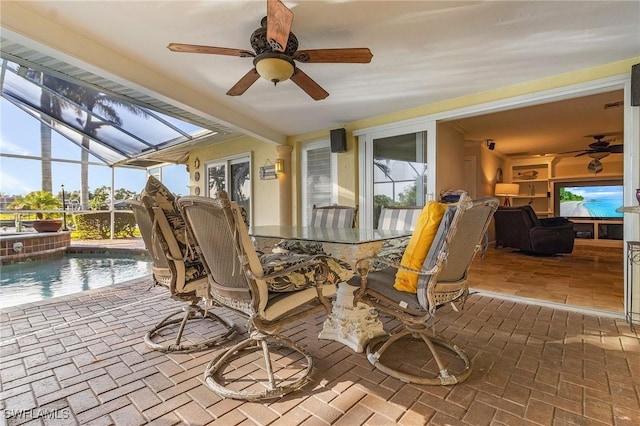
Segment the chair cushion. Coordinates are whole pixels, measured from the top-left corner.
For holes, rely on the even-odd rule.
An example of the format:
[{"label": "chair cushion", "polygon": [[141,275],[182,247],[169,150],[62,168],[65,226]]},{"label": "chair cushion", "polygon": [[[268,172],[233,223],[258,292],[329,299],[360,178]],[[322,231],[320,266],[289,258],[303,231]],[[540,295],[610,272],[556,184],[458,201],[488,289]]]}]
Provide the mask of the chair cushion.
[{"label": "chair cushion", "polygon": [[430,247],[422,267],[425,270],[429,270],[435,266],[438,257],[446,240],[446,235],[452,222],[456,212],[457,204],[448,204],[439,226],[436,234]]},{"label": "chair cushion", "polygon": [[[279,277],[264,279],[270,292],[289,292],[303,289],[315,286],[315,276],[322,271],[321,267],[317,265],[311,265]],[[296,265],[308,260],[309,256],[292,253],[268,253],[259,256],[264,274],[268,275]],[[322,262],[327,268],[326,284],[337,284],[342,281],[347,281],[355,274],[347,263],[338,260],[327,256],[322,258]]]},{"label": "chair cushion", "polygon": [[314,208],[312,211],[312,217],[310,226],[314,227],[343,228],[350,228],[354,227],[356,211],[356,208],[335,206],[335,208],[330,207]]},{"label": "chair cushion", "polygon": [[[294,311],[304,304],[313,302],[317,300],[317,292],[315,288],[308,288],[299,291],[280,293],[270,293],[268,302],[262,315],[265,320],[272,321],[276,320],[290,312]],[[322,285],[322,294],[326,297],[330,297],[336,294],[336,286],[332,284]]]},{"label": "chair cushion", "polygon": [[411,231],[415,229],[415,225],[422,210],[422,208],[415,206],[411,206],[409,207],[382,207],[378,221],[378,229],[404,230]]},{"label": "chair cushion", "polygon": [[[384,241],[382,245],[381,249],[376,256],[383,258],[388,261],[394,263],[400,263],[405,252],[410,239],[409,235],[408,237],[402,237]],[[377,263],[371,266],[375,270],[388,267],[386,265]]]},{"label": "chair cushion", "polygon": [[[416,226],[405,251],[402,257],[401,265],[405,267],[420,270],[425,261],[429,250],[440,225],[443,216],[447,208],[446,204],[430,201],[424,207],[417,221]],[[418,275],[407,271],[399,270],[396,275],[394,286],[395,289],[412,293],[417,293]]]},{"label": "chair cushion", "polygon": [[326,255],[322,243],[316,242],[305,241],[297,240],[280,240],[275,246],[273,250],[275,252],[283,253],[290,252],[301,254],[314,255]]},{"label": "chair cushion", "polygon": [[[179,211],[176,203],[177,199],[165,185],[155,177],[150,176],[142,192],[144,201],[146,195],[151,199],[154,205],[145,207],[150,210],[155,206],[160,207],[168,221],[183,258],[185,266],[185,278],[186,284],[192,281],[204,279],[208,275],[196,249],[195,241],[188,240],[185,222]],[[167,250],[167,246],[162,248]]]},{"label": "chair cushion", "polygon": [[[396,303],[394,307],[403,311],[418,312],[423,312],[424,310],[420,305],[418,299],[415,294],[403,291],[399,291],[389,284],[394,281],[398,269],[391,267],[379,271],[371,272],[367,275],[367,289],[370,294],[379,294]],[[352,280],[352,285],[360,285],[353,282]]]}]

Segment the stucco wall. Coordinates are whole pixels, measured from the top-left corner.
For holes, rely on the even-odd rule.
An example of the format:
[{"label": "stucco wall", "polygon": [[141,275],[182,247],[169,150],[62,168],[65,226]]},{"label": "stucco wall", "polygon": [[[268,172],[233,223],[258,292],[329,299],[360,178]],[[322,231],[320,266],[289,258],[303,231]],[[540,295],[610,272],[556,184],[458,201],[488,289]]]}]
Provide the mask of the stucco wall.
[{"label": "stucco wall", "polygon": [[464,168],[465,146],[465,141],[462,134],[445,124],[439,124],[437,128],[436,167],[436,192],[435,197],[437,200],[439,194],[442,190],[457,189],[465,189],[465,172]]},{"label": "stucco wall", "polygon": [[[279,224],[279,205],[280,201],[278,180],[259,180],[259,167],[263,166],[268,159],[273,164],[277,157],[276,145],[263,142],[251,137],[246,136],[223,143],[214,144],[192,150],[189,159],[191,194],[193,194],[196,184],[200,187],[201,195],[205,195],[206,176],[204,172],[206,163],[211,161],[242,154],[251,153],[252,169],[251,168],[253,197],[252,204],[253,213],[251,223],[257,225],[268,225]],[[193,178],[195,171],[194,162],[197,157],[201,162],[199,170],[202,176],[199,182],[195,182]]]}]

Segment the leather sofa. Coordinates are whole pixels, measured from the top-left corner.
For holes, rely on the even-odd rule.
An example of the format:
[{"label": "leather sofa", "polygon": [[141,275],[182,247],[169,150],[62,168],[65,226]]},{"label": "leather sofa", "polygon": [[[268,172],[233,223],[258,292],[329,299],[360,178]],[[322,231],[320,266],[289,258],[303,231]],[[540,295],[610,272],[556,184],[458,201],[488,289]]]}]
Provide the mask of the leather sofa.
[{"label": "leather sofa", "polygon": [[566,253],[572,253],[574,244],[574,223],[565,218],[559,217],[539,219],[529,205],[517,207],[499,207],[495,213],[496,247],[515,248],[527,253],[550,255]]}]

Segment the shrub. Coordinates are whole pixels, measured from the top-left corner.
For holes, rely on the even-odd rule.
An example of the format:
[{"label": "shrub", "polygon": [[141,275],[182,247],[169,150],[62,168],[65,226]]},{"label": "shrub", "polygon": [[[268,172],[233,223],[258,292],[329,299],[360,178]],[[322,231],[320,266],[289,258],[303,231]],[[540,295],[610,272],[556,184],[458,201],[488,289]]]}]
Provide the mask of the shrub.
[{"label": "shrub", "polygon": [[[103,239],[110,238],[111,224],[111,213],[108,211],[95,211],[97,212],[78,213],[73,215],[73,219],[75,226],[77,237],[83,239]],[[119,238],[134,237],[136,230],[136,223],[135,218],[132,212],[122,211],[115,211],[114,224],[115,238]]]}]

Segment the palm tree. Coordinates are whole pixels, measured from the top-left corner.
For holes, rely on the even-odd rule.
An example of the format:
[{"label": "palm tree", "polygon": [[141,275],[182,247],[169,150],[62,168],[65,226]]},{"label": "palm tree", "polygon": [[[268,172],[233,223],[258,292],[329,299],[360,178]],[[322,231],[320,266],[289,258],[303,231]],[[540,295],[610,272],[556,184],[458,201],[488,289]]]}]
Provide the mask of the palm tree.
[{"label": "palm tree", "polygon": [[[81,209],[85,210],[89,208],[88,165],[89,158],[90,136],[96,139],[98,130],[103,126],[110,124],[121,126],[122,120],[118,113],[118,109],[124,109],[135,115],[139,116],[146,117],[147,113],[141,108],[123,100],[98,91],[93,89],[65,81],[66,86],[63,92],[65,96],[79,106],[77,120],[82,126],[84,134],[89,136],[83,136],[82,141],[81,162]],[[93,121],[94,113],[105,119],[105,121]],[[81,114],[83,109],[86,114]]]},{"label": "palm tree", "polygon": [[52,133],[51,128],[53,124],[48,117],[59,117],[63,108],[68,104],[61,98],[57,96],[53,96],[45,87],[57,91],[64,87],[64,81],[37,70],[29,69],[24,77],[42,86],[40,98],[40,106],[42,111],[40,127],[41,147],[41,189],[44,191],[52,192],[52,177],[51,154]]}]

